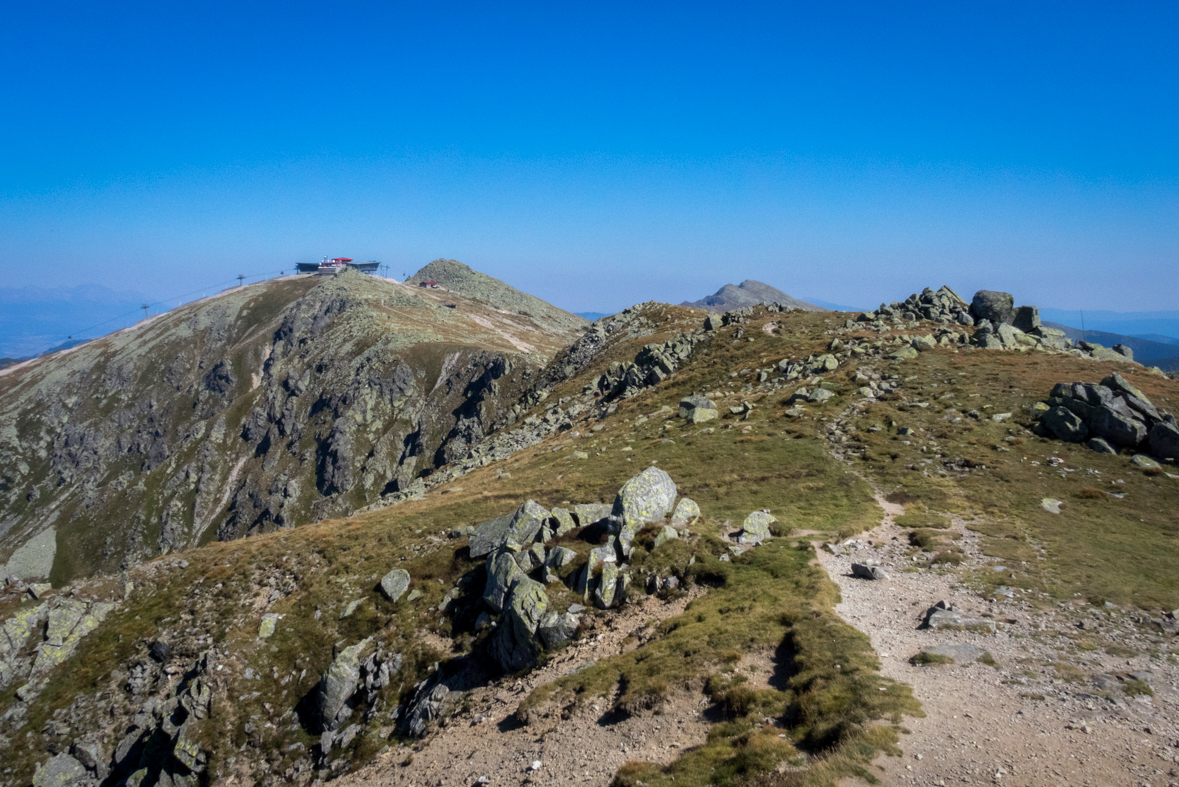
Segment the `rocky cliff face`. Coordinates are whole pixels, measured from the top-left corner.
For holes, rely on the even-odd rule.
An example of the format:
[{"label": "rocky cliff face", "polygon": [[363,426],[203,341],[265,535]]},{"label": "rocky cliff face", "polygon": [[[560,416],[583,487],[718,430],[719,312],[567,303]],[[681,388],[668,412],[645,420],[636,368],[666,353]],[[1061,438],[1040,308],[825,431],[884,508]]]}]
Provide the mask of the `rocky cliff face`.
[{"label": "rocky cliff face", "polygon": [[453,293],[433,292],[348,272],[332,278],[288,278],[230,291],[69,351],[6,370],[0,380],[0,554],[7,575],[65,578],[121,568],[143,559],[218,538],[226,540],[349,513],[413,483],[481,439],[506,398],[573,335],[523,315],[509,314]]}]

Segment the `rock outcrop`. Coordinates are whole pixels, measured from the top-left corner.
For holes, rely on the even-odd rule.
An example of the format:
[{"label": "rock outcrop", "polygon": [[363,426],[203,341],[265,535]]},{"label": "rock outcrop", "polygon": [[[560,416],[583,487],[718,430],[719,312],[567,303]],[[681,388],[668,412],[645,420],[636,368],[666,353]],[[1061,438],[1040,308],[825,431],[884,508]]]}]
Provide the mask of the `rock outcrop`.
[{"label": "rock outcrop", "polygon": [[1039,425],[1046,434],[1067,442],[1087,442],[1096,452],[1107,453],[1122,449],[1146,451],[1161,459],[1179,459],[1179,429],[1174,416],[1157,408],[1141,391],[1116,371],[1102,380],[1100,384],[1078,382],[1057,384],[1044,406],[1039,404]]}]

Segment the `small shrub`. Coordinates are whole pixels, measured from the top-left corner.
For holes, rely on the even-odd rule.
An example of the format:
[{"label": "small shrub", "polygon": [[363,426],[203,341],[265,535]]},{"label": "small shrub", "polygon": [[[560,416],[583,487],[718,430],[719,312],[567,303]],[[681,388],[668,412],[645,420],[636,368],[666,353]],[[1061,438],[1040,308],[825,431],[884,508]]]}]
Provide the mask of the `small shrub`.
[{"label": "small shrub", "polygon": [[944,564],[948,565],[959,565],[964,561],[961,552],[946,550],[936,553],[930,562],[934,565]]},{"label": "small shrub", "polygon": [[1078,492],[1076,496],[1081,499],[1090,500],[1101,500],[1106,498],[1106,493],[1102,490],[1091,487],[1085,487]]},{"label": "small shrub", "polygon": [[1127,681],[1122,687],[1125,694],[1129,696],[1143,696],[1154,697],[1153,691],[1149,684],[1144,681],[1135,679]]}]

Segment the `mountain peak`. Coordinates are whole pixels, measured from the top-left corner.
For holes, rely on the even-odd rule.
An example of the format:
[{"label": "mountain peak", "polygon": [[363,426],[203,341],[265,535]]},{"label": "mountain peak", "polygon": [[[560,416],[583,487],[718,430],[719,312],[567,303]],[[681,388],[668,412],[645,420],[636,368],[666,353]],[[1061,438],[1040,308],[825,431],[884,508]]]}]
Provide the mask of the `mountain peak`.
[{"label": "mountain peak", "polygon": [[772,286],[755,280],[744,280],[738,285],[726,284],[712,295],[693,302],[684,301],[681,305],[719,312],[762,303],[778,303],[809,311],[826,311],[823,307],[799,300]]},{"label": "mountain peak", "polygon": [[536,297],[516,289],[502,281],[477,271],[457,260],[440,258],[433,261],[414,274],[406,283],[419,286],[432,282],[442,288],[505,311],[513,312],[534,318],[559,331],[573,331],[584,327],[589,322],[583,318],[560,309]]}]

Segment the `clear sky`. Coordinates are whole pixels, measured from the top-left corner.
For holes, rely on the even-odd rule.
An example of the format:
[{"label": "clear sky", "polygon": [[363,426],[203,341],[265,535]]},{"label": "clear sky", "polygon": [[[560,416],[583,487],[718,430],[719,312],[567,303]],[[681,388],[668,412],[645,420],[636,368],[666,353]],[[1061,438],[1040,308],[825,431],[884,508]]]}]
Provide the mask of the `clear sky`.
[{"label": "clear sky", "polygon": [[389,3],[5,3],[0,18],[0,287],[98,283],[164,298],[244,274],[271,272],[330,254],[386,261],[398,275],[438,257],[456,258],[573,311],[612,311],[643,300],[692,300],[749,277],[795,294],[868,307],[946,282],[968,295],[978,288],[1009,290],[1021,302],[1068,308],[1150,310],[1179,309],[1179,2],[926,3]]}]

